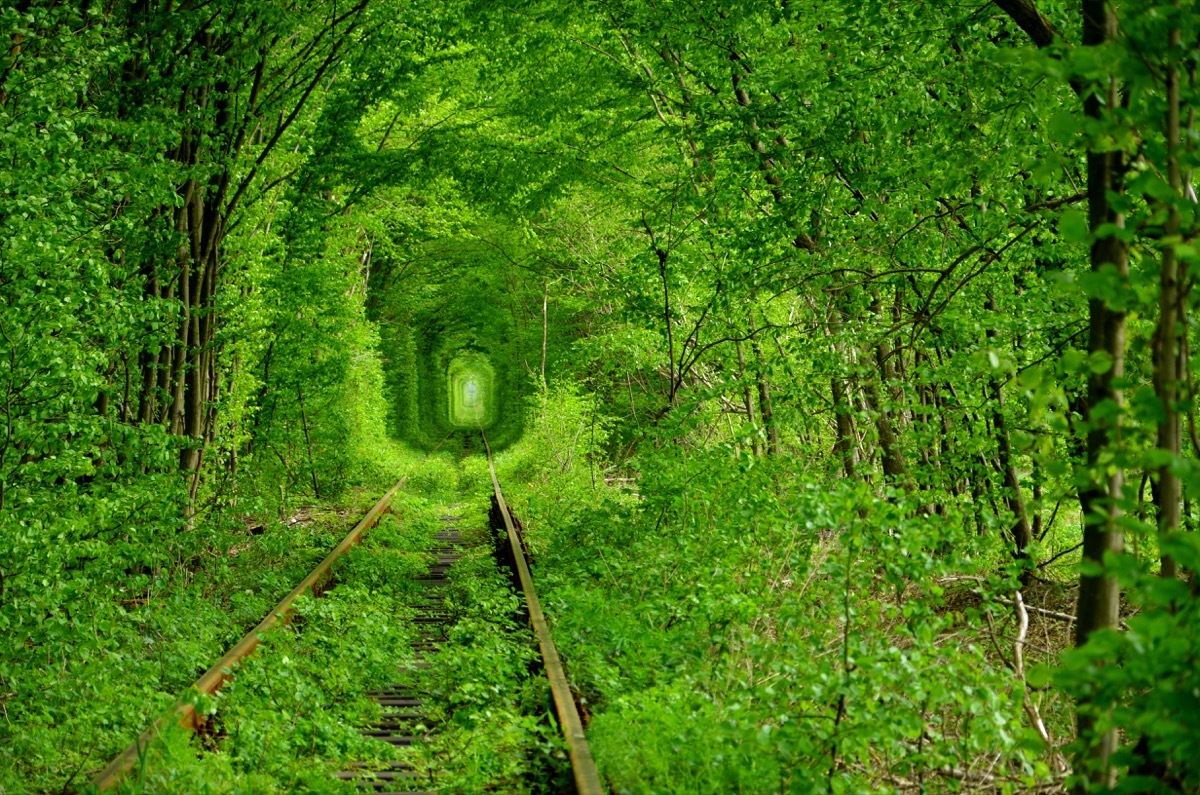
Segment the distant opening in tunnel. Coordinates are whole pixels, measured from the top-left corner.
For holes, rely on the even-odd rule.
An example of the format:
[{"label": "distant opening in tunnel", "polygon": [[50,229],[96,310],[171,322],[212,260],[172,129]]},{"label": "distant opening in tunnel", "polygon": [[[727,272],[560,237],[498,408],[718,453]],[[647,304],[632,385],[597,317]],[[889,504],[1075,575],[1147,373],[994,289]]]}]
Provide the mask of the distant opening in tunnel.
[{"label": "distant opening in tunnel", "polygon": [[527,365],[529,352],[541,349],[541,327],[513,325],[518,315],[510,311],[509,261],[496,258],[490,246],[478,250],[464,245],[449,260],[430,259],[430,271],[446,281],[435,280],[428,291],[400,289],[396,286],[377,285],[371,317],[379,323],[385,375],[390,402],[389,430],[395,437],[423,450],[477,452],[480,428],[485,429],[492,449],[498,451],[522,438],[532,382]]},{"label": "distant opening in tunnel", "polygon": [[488,427],[495,419],[495,409],[494,388],[495,374],[492,366],[484,354],[473,352],[457,354],[450,362],[447,369],[447,384],[449,423],[454,427],[465,428]]}]

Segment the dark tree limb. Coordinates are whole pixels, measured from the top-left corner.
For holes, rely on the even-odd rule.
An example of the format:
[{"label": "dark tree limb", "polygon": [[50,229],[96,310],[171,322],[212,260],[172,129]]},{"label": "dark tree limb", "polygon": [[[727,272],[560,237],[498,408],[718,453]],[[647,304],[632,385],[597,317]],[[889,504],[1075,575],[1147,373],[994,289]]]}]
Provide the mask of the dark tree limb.
[{"label": "dark tree limb", "polygon": [[1031,0],[993,0],[994,4],[1003,11],[1028,35],[1035,45],[1041,48],[1047,47],[1057,38],[1062,37],[1057,30],[1041,13]]}]

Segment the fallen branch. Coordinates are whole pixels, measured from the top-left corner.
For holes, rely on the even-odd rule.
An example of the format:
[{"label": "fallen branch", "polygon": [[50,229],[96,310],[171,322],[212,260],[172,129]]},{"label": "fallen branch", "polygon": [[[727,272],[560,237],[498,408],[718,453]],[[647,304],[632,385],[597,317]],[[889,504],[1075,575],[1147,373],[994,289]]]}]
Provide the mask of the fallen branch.
[{"label": "fallen branch", "polygon": [[[1024,605],[1026,609],[1047,617],[1054,618],[1065,622],[1072,623],[1076,621],[1076,616],[1069,614],[1028,605]],[[985,582],[984,578],[970,575],[958,575],[940,578],[936,581],[940,584],[951,582],[964,581]],[[976,590],[973,592],[987,600],[992,600],[1008,606],[1015,606],[1015,601],[997,596],[987,596]],[[1128,629],[1122,620],[1121,628]]]},{"label": "fallen branch", "polygon": [[1056,554],[1047,560],[1038,564],[1037,568],[1041,569],[1049,565],[1064,556],[1082,548],[1082,541],[1080,543],[1068,549]]},{"label": "fallen branch", "polygon": [[[1076,616],[1069,614],[1045,609],[1029,605],[1022,605],[1017,610],[1029,610],[1039,614],[1066,622],[1071,623],[1076,621]],[[1016,607],[1019,601],[1010,600],[1002,597],[994,597],[995,600],[1003,604]],[[1017,599],[1020,600],[1020,593],[1017,591]]]},{"label": "fallen branch", "polygon": [[[1023,706],[1035,729],[1047,747],[1053,749],[1055,746],[1036,705],[1029,694],[1024,665],[1024,646],[1029,626],[1028,612],[1020,591],[1014,592],[1014,599],[1010,602],[1015,608],[1018,619],[1018,635],[1014,644],[1014,670],[1022,685],[1022,694]],[[1057,772],[1065,772],[1067,768],[1066,760],[1056,751],[1051,754],[1053,764]]]}]

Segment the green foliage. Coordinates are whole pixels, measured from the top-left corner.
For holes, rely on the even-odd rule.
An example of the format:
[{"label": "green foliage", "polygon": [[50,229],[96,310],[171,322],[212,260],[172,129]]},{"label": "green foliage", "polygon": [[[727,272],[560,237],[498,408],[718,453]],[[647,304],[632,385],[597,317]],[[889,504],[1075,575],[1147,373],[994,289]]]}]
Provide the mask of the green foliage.
[{"label": "green foliage", "polygon": [[[522,404],[530,373],[537,368],[540,328],[532,328],[526,318],[516,315],[515,294],[524,290],[519,275],[509,272],[503,248],[509,241],[491,239],[492,230],[478,229],[458,232],[462,237],[433,249],[421,235],[398,240],[418,249],[419,265],[402,265],[386,259],[372,273],[374,294],[372,312],[383,331],[381,349],[387,370],[388,391],[393,411],[390,426],[395,435],[422,449],[467,449],[477,441],[476,422],[458,423],[451,420],[458,396],[450,394],[450,381],[461,366],[478,361],[472,368],[488,375],[487,415],[482,424],[487,428],[490,443],[499,450],[521,434]],[[391,229],[389,233],[408,236],[407,229]]]},{"label": "green foliage", "polygon": [[[156,559],[120,558],[110,562],[121,567],[120,575],[89,566],[73,577],[76,582],[89,577],[73,589],[43,588],[42,593],[58,603],[36,626],[39,632],[21,645],[20,660],[4,659],[7,716],[0,758],[0,783],[10,791],[46,792],[83,786],[89,772],[101,768],[176,699],[179,693],[251,627],[327,553],[348,528],[336,511],[323,511],[312,521],[305,512],[289,521],[270,520],[253,535],[243,523],[177,536],[174,545],[156,545],[162,556]],[[361,510],[362,499],[347,502],[348,511]],[[124,546],[135,553],[140,547],[127,542]]]},{"label": "green foliage", "polygon": [[[923,777],[930,788],[951,788],[979,753],[1001,754],[1003,774],[1015,788],[1046,774],[1033,731],[1022,726],[1021,691],[1007,670],[988,655],[992,642],[976,608],[969,615],[948,606],[938,579],[977,570],[963,567],[975,548],[983,564],[987,548],[967,533],[963,516],[922,517],[909,504],[877,500],[861,488],[820,489],[796,485],[787,468],[739,455],[736,446],[690,452],[681,463],[669,446],[641,456],[638,502],[602,484],[596,495],[587,483],[585,402],[566,391],[544,401],[525,440],[507,455],[506,482],[528,522],[537,578],[573,677],[594,717],[590,736],[601,769],[619,792],[772,792],[859,791],[881,777],[898,782]],[[579,512],[561,510],[557,494],[587,503]],[[531,467],[522,483],[509,468],[518,456]],[[939,555],[946,547],[958,550],[953,563]]]},{"label": "green foliage", "polygon": [[334,586],[318,599],[302,596],[292,622],[265,635],[262,646],[237,669],[236,676],[214,699],[202,700],[199,710],[208,717],[206,729],[189,743],[173,733],[149,750],[147,759],[122,788],[132,792],[200,791],[262,793],[295,791],[330,792],[353,791],[353,786],[334,780],[330,774],[352,762],[386,759],[390,747],[361,736],[360,727],[379,718],[379,706],[366,697],[366,691],[393,683],[397,668],[411,658],[410,643],[416,638],[408,605],[419,591],[414,578],[428,568],[425,551],[431,531],[426,508],[411,497],[396,507],[397,515],[387,515],[334,570]]},{"label": "green foliage", "polygon": [[[598,759],[620,792],[823,791],[1058,787],[1071,773],[1072,699],[1095,734],[1118,728],[1125,792],[1196,788],[1196,756],[1186,717],[1196,641],[1193,591],[1169,570],[1200,567],[1190,537],[1197,527],[1194,419],[1196,0],[1108,5],[1119,18],[1114,39],[1092,46],[1079,41],[1080,7],[1055,0],[1033,4],[892,5],[879,2],[186,4],[31,2],[0,8],[0,784],[68,789],[263,608],[321,544],[289,521],[299,505],[379,491],[406,472],[424,523],[433,504],[490,482],[452,381],[467,360],[490,366],[486,424],[564,649],[594,723]],[[463,760],[458,787],[510,787],[557,757],[520,676],[507,596],[498,585],[465,585],[461,693],[442,675],[449,729],[441,751]],[[320,647],[321,629],[283,639],[267,673],[246,678],[247,757],[216,762],[187,785],[248,791],[321,787],[308,777],[292,727],[250,682],[285,680],[305,709],[288,709],[323,747],[349,753],[305,687],[318,662],[340,670],[354,661]],[[1067,583],[1117,583],[1127,596],[1105,623],[1055,668],[1075,608]],[[356,564],[354,587],[397,587],[410,548]],[[1079,541],[1098,532],[1126,536],[1126,549],[1080,563]],[[334,608],[317,622],[361,634],[367,646],[388,642]],[[267,740],[293,749],[283,769],[251,771]],[[86,682],[98,706],[78,716],[63,709],[72,682]],[[191,770],[179,737],[163,753]],[[420,463],[393,439],[436,454]]]}]

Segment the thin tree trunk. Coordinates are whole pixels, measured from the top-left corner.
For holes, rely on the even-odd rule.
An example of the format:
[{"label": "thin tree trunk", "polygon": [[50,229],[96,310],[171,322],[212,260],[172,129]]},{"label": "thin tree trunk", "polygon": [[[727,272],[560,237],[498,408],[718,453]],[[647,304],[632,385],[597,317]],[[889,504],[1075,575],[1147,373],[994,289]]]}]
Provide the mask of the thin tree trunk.
[{"label": "thin tree trunk", "polygon": [[298,383],[297,388],[298,399],[301,412],[302,426],[304,434],[310,467],[311,477],[314,489],[314,497],[319,501],[321,497],[317,470],[315,464],[315,460],[303,396],[302,389]]},{"label": "thin tree trunk", "polygon": [[[1161,539],[1179,529],[1182,492],[1180,479],[1173,469],[1173,463],[1180,458],[1182,449],[1182,424],[1178,408],[1179,392],[1179,326],[1186,321],[1181,289],[1178,257],[1172,240],[1179,232],[1181,221],[1180,211],[1174,201],[1182,192],[1182,177],[1179,158],[1181,142],[1180,115],[1180,85],[1178,68],[1173,60],[1167,64],[1166,80],[1167,96],[1166,142],[1168,153],[1168,181],[1172,190],[1172,199],[1165,228],[1166,244],[1162,247],[1160,276],[1159,315],[1154,347],[1154,387],[1163,411],[1157,429],[1157,447],[1171,457],[1158,470],[1158,487],[1156,491],[1158,514],[1158,531]],[[1164,553],[1161,558],[1161,576],[1173,578],[1177,575],[1176,563],[1170,555]],[[1171,29],[1167,45],[1174,51],[1181,43],[1180,30]]]},{"label": "thin tree trunk", "polygon": [[160,352],[151,353],[147,351],[142,351],[139,356],[142,381],[139,395],[138,422],[144,425],[153,422],[156,414],[158,373]]},{"label": "thin tree trunk", "polygon": [[830,378],[831,388],[831,394],[834,406],[837,434],[834,451],[840,460],[847,478],[854,479],[856,472],[855,446],[854,442],[855,436],[850,404],[847,398],[845,383],[836,375]]},{"label": "thin tree trunk", "polygon": [[767,374],[766,362],[759,342],[757,338],[757,327],[752,312],[749,321],[751,334],[750,341],[752,352],[755,356],[756,366],[755,371],[758,393],[760,414],[767,436],[766,454],[773,456],[778,455],[779,449],[778,429],[774,417],[770,383]]},{"label": "thin tree trunk", "polygon": [[[185,250],[179,252],[180,272],[178,279],[180,299],[183,309],[176,345],[172,354],[171,393],[169,420],[169,427],[171,435],[179,435],[183,432],[185,404],[185,379],[192,325],[192,259]],[[196,199],[192,199],[178,210],[178,231],[187,232],[187,217]]]},{"label": "thin tree trunk", "polygon": [[[892,415],[881,397],[880,382],[889,390],[894,375],[890,360],[888,342],[883,336],[874,343],[873,355],[878,373],[878,382],[873,379],[867,379],[864,385],[864,390],[874,416],[878,439],[881,449],[881,461],[886,481],[897,484],[905,483],[908,477],[906,464],[897,437]],[[872,300],[871,311],[873,316],[879,318],[879,303],[877,298]]]},{"label": "thin tree trunk", "polygon": [[[735,341],[735,346],[739,368],[739,381],[741,386],[743,401],[747,416],[747,421],[751,428],[755,428],[755,420],[754,403],[750,386],[748,382],[746,365],[742,346],[740,341]],[[759,457],[763,454],[756,430],[752,438],[752,451],[755,457]]]},{"label": "thin tree trunk", "polygon": [[[846,477],[852,479],[856,476],[857,456],[856,435],[853,418],[853,406],[848,394],[846,381],[836,374],[829,379],[835,417],[836,437],[833,453],[840,459]],[[845,345],[837,337],[842,325],[842,317],[839,309],[835,307],[828,317],[828,334],[833,340],[833,349],[838,355],[839,359],[845,359]]]},{"label": "thin tree trunk", "polygon": [[954,467],[954,449],[951,433],[952,429],[949,408],[946,400],[942,395],[936,381],[930,387],[934,410],[940,424],[939,455],[943,471],[947,473],[950,492],[955,498],[963,494],[964,488],[959,476],[960,472]]},{"label": "thin tree trunk", "polygon": [[[1005,489],[1004,499],[1009,510],[1015,518],[1012,530],[1015,557],[1022,562],[1029,561],[1028,549],[1034,536],[1027,513],[1012,449],[1011,439],[1004,413],[1004,401],[1002,378],[997,374],[990,379],[990,395],[992,406],[992,422],[997,445],[997,451]],[[998,336],[994,328],[988,327],[985,333],[988,340],[994,343]],[[989,294],[985,307],[990,314],[996,311],[994,300]],[[1027,566],[1022,572],[1022,583],[1027,586],[1031,569]]]},{"label": "thin tree trunk", "polygon": [[659,272],[663,290],[663,316],[668,349],[668,406],[674,406],[678,387],[676,376],[675,353],[668,273],[668,266],[669,252],[659,247],[647,222],[643,219],[644,224],[650,237],[659,265]]},{"label": "thin tree trunk", "polygon": [[546,390],[547,385],[546,378],[546,363],[548,332],[548,286],[544,281],[543,288],[542,319],[542,332],[540,372],[541,384],[543,391]]},{"label": "thin tree trunk", "polygon": [[886,481],[900,483],[904,481],[907,475],[906,466],[893,427],[890,416],[884,407],[877,382],[873,379],[867,378],[863,386],[864,395],[870,411],[874,415],[877,435],[881,451],[881,462]]}]

